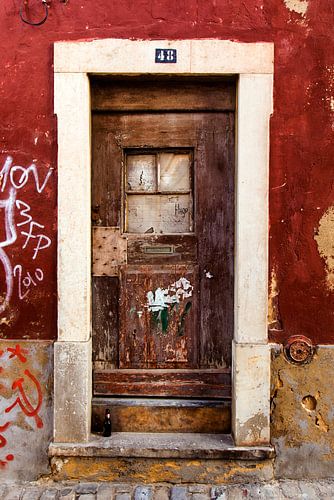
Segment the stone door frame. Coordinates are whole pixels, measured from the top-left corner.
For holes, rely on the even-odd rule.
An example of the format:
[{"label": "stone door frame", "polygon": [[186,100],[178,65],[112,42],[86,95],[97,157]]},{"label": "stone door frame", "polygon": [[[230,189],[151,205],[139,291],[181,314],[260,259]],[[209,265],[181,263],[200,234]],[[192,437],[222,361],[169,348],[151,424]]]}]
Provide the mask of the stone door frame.
[{"label": "stone door frame", "polygon": [[[270,439],[269,404],[270,378],[270,350],[267,337],[268,267],[268,182],[269,160],[269,125],[273,99],[273,61],[274,47],[272,43],[242,43],[225,40],[140,41],[123,39],[102,39],[90,41],[55,42],[54,47],[54,108],[58,123],[58,337],[55,343],[54,362],[55,389],[54,396],[54,443],[88,442],[90,437],[92,387],[91,302],[91,118],[89,75],[149,75],[212,76],[237,75],[236,154],[236,177],[234,323],[232,374],[232,430],[236,446],[252,446],[268,444]],[[177,50],[177,63],[157,64],[155,60],[155,48],[172,48]]]}]

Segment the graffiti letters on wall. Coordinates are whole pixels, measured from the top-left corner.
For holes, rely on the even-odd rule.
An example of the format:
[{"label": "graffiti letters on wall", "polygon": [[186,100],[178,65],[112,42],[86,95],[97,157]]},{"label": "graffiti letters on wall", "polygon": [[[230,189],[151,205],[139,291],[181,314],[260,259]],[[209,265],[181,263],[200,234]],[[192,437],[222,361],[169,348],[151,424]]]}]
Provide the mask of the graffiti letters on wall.
[{"label": "graffiti letters on wall", "polygon": [[0,469],[4,469],[9,462],[13,461],[15,457],[7,436],[9,429],[12,425],[17,425],[21,413],[25,420],[30,421],[35,429],[41,429],[44,425],[40,413],[43,400],[42,388],[37,376],[33,371],[32,365],[29,359],[29,351],[18,344],[14,344],[0,350],[0,370],[2,381],[0,385],[0,393],[6,402],[5,406],[1,405],[2,409],[0,431]]},{"label": "graffiti letters on wall", "polygon": [[[31,293],[32,289],[38,287],[45,277],[43,267],[39,264],[40,256],[51,244],[51,239],[39,217],[35,215],[35,210],[28,202],[25,196],[28,190],[34,190],[34,198],[37,206],[39,200],[53,172],[51,167],[42,175],[36,163],[32,163],[28,166],[15,165],[12,157],[8,156],[4,162],[0,174],[0,260],[5,278],[5,291],[0,299],[0,314],[6,311],[15,293],[19,300],[23,300]],[[9,251],[14,244],[16,250],[13,254],[18,256],[10,258]],[[30,262],[30,268],[26,267],[23,262],[27,262],[28,257]]]},{"label": "graffiti letters on wall", "polygon": [[31,343],[32,339],[50,338],[51,320],[50,312],[53,306],[53,286],[52,233],[54,224],[52,208],[55,194],[51,182],[54,169],[43,163],[17,161],[8,155],[0,164],[0,338],[21,339],[16,341],[0,340],[0,470],[5,474],[24,469],[24,453],[30,453],[26,448],[29,441],[29,432],[39,431],[35,441],[42,440],[49,424],[45,419],[47,402],[43,396],[46,390],[47,371],[45,345]]}]

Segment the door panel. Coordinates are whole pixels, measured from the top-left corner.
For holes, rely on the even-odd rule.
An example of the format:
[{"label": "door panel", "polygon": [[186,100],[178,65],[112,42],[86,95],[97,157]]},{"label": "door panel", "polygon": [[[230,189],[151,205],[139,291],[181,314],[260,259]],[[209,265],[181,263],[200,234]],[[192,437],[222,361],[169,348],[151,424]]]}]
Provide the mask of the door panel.
[{"label": "door panel", "polygon": [[[166,264],[189,263],[197,261],[197,239],[194,234],[170,235],[137,235],[134,237],[131,235],[127,235],[127,262],[130,264],[153,264],[151,265]],[[165,253],[172,246],[172,252]],[[161,254],[161,249],[166,251]]]},{"label": "door panel", "polygon": [[93,341],[93,350],[94,370],[114,369],[118,368],[119,325],[119,281],[118,277],[112,276],[93,276],[92,297],[93,310],[92,319]]},{"label": "door panel", "polygon": [[174,266],[124,266],[121,271],[121,313],[119,349],[120,353],[119,368],[197,368],[197,325],[198,269],[192,265]]},{"label": "door panel", "polygon": [[234,110],[215,112],[182,112],[94,113],[92,117],[93,132],[92,205],[93,235],[93,304],[94,390],[96,394],[103,394],[208,397],[226,397],[230,392],[231,343],[233,336],[234,146]]},{"label": "door panel", "polygon": [[213,111],[235,111],[235,105],[236,86],[234,79],[208,78],[193,78],[168,77],[160,81],[143,78],[119,78],[112,76],[114,78],[96,77],[91,81],[92,93],[92,112],[103,112],[156,111]]},{"label": "door panel", "polygon": [[159,369],[151,370],[126,369],[107,371],[109,370],[96,370],[94,376],[94,389],[95,395],[130,396],[134,396],[139,397],[144,396],[185,398],[189,397],[196,398],[224,398],[229,399],[231,396],[231,381],[230,370],[226,368],[225,369],[187,370],[163,370]]},{"label": "door panel", "polygon": [[231,344],[233,336],[233,326],[234,244],[234,114],[212,114],[203,118],[198,154],[196,201],[198,209],[196,215],[200,272],[201,322],[200,326],[201,338],[200,366],[216,368],[227,366],[231,366]]}]

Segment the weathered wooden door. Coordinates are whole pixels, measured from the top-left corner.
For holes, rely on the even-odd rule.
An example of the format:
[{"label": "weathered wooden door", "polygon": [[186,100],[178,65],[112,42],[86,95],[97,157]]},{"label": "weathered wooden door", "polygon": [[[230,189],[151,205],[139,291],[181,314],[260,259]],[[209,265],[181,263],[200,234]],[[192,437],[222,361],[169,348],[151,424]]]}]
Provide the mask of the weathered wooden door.
[{"label": "weathered wooden door", "polygon": [[134,80],[110,82],[106,78],[92,81],[92,127],[93,149],[92,172],[93,278],[93,338],[94,390],[97,395],[119,395],[185,397],[230,397],[231,344],[233,333],[234,147],[235,84],[230,81],[160,81]]}]

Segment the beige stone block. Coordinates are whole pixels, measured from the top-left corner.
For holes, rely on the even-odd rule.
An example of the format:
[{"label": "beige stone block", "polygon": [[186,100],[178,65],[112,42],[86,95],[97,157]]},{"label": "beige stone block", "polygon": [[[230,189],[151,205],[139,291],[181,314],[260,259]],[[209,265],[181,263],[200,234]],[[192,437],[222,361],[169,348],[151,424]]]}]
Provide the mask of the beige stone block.
[{"label": "beige stone block", "polygon": [[84,74],[55,74],[55,110],[58,120],[58,295],[59,299],[58,316],[58,340],[85,341],[89,338],[90,330],[90,300],[91,244],[90,201],[91,197],[90,136],[90,94],[88,77]]},{"label": "beige stone block", "polygon": [[[137,41],[122,39],[103,39],[81,42],[56,42],[54,46],[54,64],[55,72],[103,73],[124,74],[155,73],[165,74],[180,73],[190,74],[190,40],[176,40]],[[171,48],[177,50],[177,63],[155,63],[155,48]]]},{"label": "beige stone block", "polygon": [[[253,43],[243,43],[226,40],[181,40],[137,41],[122,39],[104,39],[81,42],[56,42],[54,48],[54,67],[56,73],[68,72],[89,73],[102,73],[129,74],[150,73],[171,74],[175,73],[192,74],[208,74],[273,73],[274,44],[265,42]],[[172,48],[177,50],[177,63],[155,64],[155,48]]]},{"label": "beige stone block", "polygon": [[86,342],[56,342],[54,354],[54,375],[55,379],[54,394],[54,442],[83,442],[88,440],[90,432],[91,410],[92,379],[91,350],[91,341]]},{"label": "beige stone block", "polygon": [[256,73],[273,73],[274,47],[274,43],[241,43],[228,40],[193,40],[191,43],[191,51],[190,55],[191,61],[191,73],[232,74],[236,74],[245,73],[249,74]]},{"label": "beige stone block", "polygon": [[236,233],[235,256],[235,338],[237,342],[246,343],[262,343],[266,341],[267,335],[267,310],[268,296],[267,273],[268,265],[268,183],[269,161],[269,121],[272,110],[272,75],[240,75],[238,87],[237,144],[236,193],[236,220],[235,229]]},{"label": "beige stone block", "polygon": [[270,409],[270,349],[269,345],[249,344],[238,344],[233,341],[233,361],[232,384],[233,389],[232,400],[232,428],[236,446],[254,446],[268,444],[270,440],[270,421],[269,417]]}]

